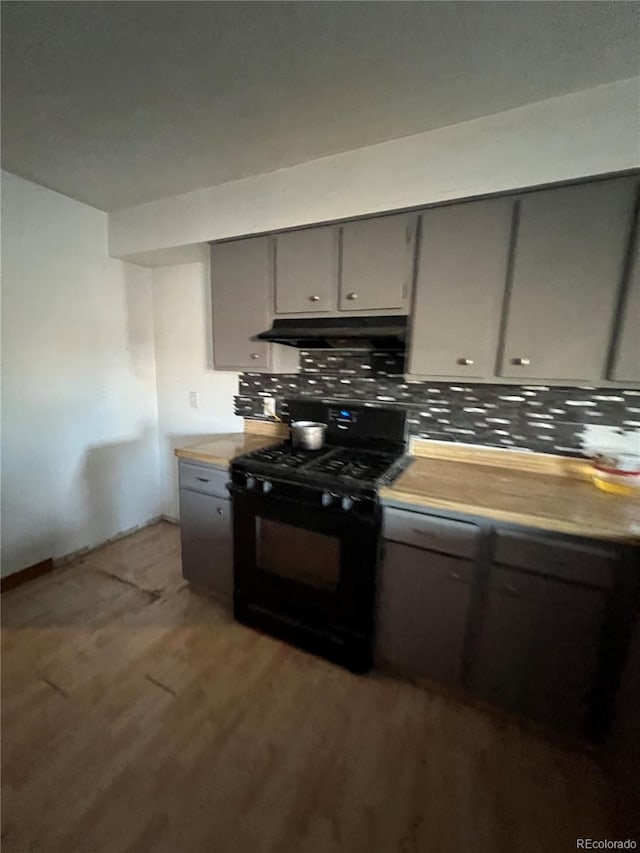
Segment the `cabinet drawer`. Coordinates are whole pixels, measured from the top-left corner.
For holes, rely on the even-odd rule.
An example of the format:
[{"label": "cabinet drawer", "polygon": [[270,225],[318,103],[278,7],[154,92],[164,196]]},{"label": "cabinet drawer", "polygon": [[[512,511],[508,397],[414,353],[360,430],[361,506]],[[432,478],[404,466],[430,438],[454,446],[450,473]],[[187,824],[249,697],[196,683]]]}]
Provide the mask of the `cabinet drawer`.
[{"label": "cabinet drawer", "polygon": [[472,558],[475,553],[478,530],[477,526],[471,523],[455,521],[435,516],[390,508],[384,510],[384,536],[388,539],[414,546],[457,556]]},{"label": "cabinet drawer", "polygon": [[540,576],[512,569],[493,567],[490,574],[489,587],[494,593],[505,596],[560,609],[564,606],[567,614],[571,613],[582,605],[588,608],[595,602],[600,603],[606,601],[606,593],[591,589],[559,579]]},{"label": "cabinet drawer", "polygon": [[533,537],[527,534],[504,531],[497,531],[494,552],[494,562],[505,565],[537,572],[563,580],[607,588],[613,585],[613,572],[618,556],[615,550],[595,547],[579,543],[564,543],[542,537]]},{"label": "cabinet drawer", "polygon": [[223,498],[229,498],[229,493],[225,485],[229,482],[229,474],[227,470],[216,469],[205,466],[194,465],[190,463],[180,462],[179,471],[179,477],[180,489],[184,488],[210,495]]}]

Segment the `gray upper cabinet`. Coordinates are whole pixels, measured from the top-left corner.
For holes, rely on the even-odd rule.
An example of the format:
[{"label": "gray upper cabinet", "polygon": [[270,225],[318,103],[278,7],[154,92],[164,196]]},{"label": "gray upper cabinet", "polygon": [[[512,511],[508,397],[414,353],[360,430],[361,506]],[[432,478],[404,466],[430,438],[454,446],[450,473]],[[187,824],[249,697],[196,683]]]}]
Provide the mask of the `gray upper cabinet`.
[{"label": "gray upper cabinet", "polygon": [[342,228],[341,265],[339,307],[341,311],[356,311],[386,309],[408,309],[413,274],[416,222],[416,214],[402,214],[346,223]]},{"label": "gray upper cabinet", "polygon": [[338,229],[332,226],[279,234],[274,237],[275,310],[276,314],[323,312],[337,311],[338,249]]},{"label": "gray upper cabinet", "polygon": [[507,314],[500,375],[507,378],[594,381],[604,377],[616,303],[622,279],[637,188],[636,178],[621,178],[531,193],[524,196],[520,203],[520,219],[514,253],[513,275]]},{"label": "gray upper cabinet", "polygon": [[514,207],[514,199],[504,198],[429,209],[423,213],[421,239],[413,312],[408,373],[429,376],[482,378],[493,375],[496,359],[500,316],[506,283],[510,239]]},{"label": "gray upper cabinet", "polygon": [[271,351],[269,343],[251,341],[251,337],[270,326],[270,312],[269,307],[271,291],[269,237],[257,237],[213,245],[211,254],[214,362],[216,369],[262,369],[271,367]]},{"label": "gray upper cabinet", "polygon": [[640,234],[637,233],[635,249],[628,286],[625,295],[618,340],[614,352],[614,360],[611,378],[615,380],[636,383],[640,382]]}]

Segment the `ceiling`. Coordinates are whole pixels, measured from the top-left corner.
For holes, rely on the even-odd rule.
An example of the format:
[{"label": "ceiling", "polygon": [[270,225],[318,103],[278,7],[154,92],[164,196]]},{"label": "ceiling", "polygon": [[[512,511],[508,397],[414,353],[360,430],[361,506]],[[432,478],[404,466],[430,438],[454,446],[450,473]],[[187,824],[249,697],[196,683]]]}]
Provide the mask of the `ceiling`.
[{"label": "ceiling", "polygon": [[293,165],[297,163],[493,113],[531,102],[633,76],[639,72],[640,4],[633,2],[473,2],[2,2],[2,168],[107,211]]}]

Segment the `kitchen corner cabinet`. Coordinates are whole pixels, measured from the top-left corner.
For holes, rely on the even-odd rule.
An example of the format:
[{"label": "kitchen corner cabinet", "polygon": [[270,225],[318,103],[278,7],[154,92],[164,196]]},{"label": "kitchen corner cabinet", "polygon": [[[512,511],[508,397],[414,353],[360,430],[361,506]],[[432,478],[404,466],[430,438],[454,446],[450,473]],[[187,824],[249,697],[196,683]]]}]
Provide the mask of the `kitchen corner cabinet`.
[{"label": "kitchen corner cabinet", "polygon": [[621,319],[617,343],[614,349],[614,360],[610,378],[617,381],[640,383],[640,232],[639,225],[635,238],[635,245],[629,281],[622,304]]},{"label": "kitchen corner cabinet", "polygon": [[297,352],[292,349],[265,342],[252,340],[253,336],[267,329],[271,323],[272,286],[270,238],[265,236],[215,244],[211,248],[212,317],[214,366],[218,370],[284,371],[297,369]]},{"label": "kitchen corner cabinet", "polygon": [[339,246],[339,229],[334,226],[307,229],[275,235],[273,239],[275,294],[275,314],[333,312],[337,310],[338,254]]},{"label": "kitchen corner cabinet", "polygon": [[519,220],[514,250],[512,279],[508,300],[500,376],[516,380],[547,380],[594,381],[604,378],[617,301],[624,270],[638,183],[636,178],[619,178],[524,194],[519,203]]},{"label": "kitchen corner cabinet", "polygon": [[338,308],[343,312],[408,309],[413,277],[417,216],[413,214],[400,214],[344,223],[341,229],[341,258]]},{"label": "kitchen corner cabinet", "polygon": [[229,479],[227,471],[199,464],[195,465],[181,460],[179,464],[180,492],[179,490],[182,568],[184,578],[195,586],[213,595],[227,604],[231,604],[233,592],[233,551],[231,503],[226,490],[226,483]]},{"label": "kitchen corner cabinet", "polygon": [[500,314],[506,285],[510,240],[515,203],[512,197],[432,208],[423,213],[412,322],[409,367],[410,374],[438,377],[486,378],[494,374]]}]

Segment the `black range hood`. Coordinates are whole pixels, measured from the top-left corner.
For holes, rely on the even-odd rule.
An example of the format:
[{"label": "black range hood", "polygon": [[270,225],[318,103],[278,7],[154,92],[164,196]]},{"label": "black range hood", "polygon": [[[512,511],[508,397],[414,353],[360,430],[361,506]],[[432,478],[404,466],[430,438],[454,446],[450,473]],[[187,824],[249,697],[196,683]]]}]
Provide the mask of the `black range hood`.
[{"label": "black range hood", "polygon": [[277,343],[304,349],[359,349],[405,351],[407,324],[407,316],[370,316],[368,317],[348,317],[281,319],[275,319],[271,328],[255,336],[253,340]]}]

